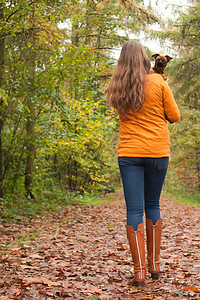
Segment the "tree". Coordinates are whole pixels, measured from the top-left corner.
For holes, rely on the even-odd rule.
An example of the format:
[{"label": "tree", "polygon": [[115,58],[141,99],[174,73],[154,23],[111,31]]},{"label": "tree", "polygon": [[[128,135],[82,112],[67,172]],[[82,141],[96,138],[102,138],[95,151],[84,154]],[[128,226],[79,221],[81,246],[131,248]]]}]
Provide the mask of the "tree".
[{"label": "tree", "polygon": [[[0,93],[0,198],[4,197],[3,196],[3,156],[2,151],[3,153],[2,146],[2,139],[3,121],[4,101],[2,93]],[[4,64],[4,41],[5,43],[4,37],[1,33],[0,36],[0,89],[2,86],[3,82]],[[2,22],[4,18],[4,12],[3,3],[0,3],[0,22]]]},{"label": "tree", "polygon": [[[158,21],[154,15],[134,1],[114,1],[106,0],[98,1],[86,0],[82,1],[40,0],[27,1],[23,0],[9,1],[3,0],[0,7],[1,32],[0,37],[1,48],[0,59],[1,66],[0,75],[0,86],[3,99],[0,105],[0,139],[0,194],[2,198],[4,186],[5,193],[13,193],[24,189],[28,197],[34,198],[34,189],[38,186],[51,186],[51,182],[59,185],[66,190],[77,191],[111,189],[109,178],[114,177],[109,174],[109,170],[113,170],[113,152],[115,148],[111,142],[115,134],[116,126],[111,114],[107,112],[103,98],[103,88],[112,71],[115,61],[112,54],[112,50],[128,39],[128,32],[137,32],[152,22]],[[61,29],[61,23],[67,28]],[[118,31],[123,29],[123,35]]]},{"label": "tree", "polygon": [[199,89],[200,85],[199,80],[199,72],[200,62],[199,58],[200,54],[200,45],[199,30],[200,16],[199,14],[200,10],[200,6],[198,1],[193,1],[193,6],[189,6],[188,10],[181,14],[174,25],[176,29],[171,37],[174,45],[178,51],[181,58],[175,62],[175,72],[172,72],[173,77],[180,83],[179,89],[177,90],[184,98],[184,102],[191,108],[198,109],[200,108],[199,95]]},{"label": "tree", "polygon": [[189,191],[200,191],[200,141],[199,137],[200,101],[199,94],[200,84],[200,75],[199,71],[200,65],[200,39],[199,34],[200,14],[200,8],[199,1],[192,1],[191,4],[184,13],[180,13],[176,21],[170,23],[170,26],[167,31],[163,33],[163,36],[169,38],[179,55],[172,63],[169,69],[171,70],[170,75],[173,81],[172,83],[176,92],[176,96],[179,101],[179,105],[181,106],[182,114],[181,123],[171,130],[171,136],[173,142],[174,164],[181,179]]}]

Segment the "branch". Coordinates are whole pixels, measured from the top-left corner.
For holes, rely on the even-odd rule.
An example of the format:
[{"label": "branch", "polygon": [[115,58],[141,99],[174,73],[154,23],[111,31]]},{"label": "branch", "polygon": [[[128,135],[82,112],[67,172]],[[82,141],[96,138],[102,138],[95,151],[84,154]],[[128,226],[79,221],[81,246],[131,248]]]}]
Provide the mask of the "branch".
[{"label": "branch", "polygon": [[125,5],[127,5],[131,8],[136,11],[137,10],[141,13],[146,16],[148,20],[150,19],[156,22],[160,23],[162,21],[152,13],[150,12],[145,8],[136,4],[135,1],[131,0],[128,1],[127,2],[126,0]]},{"label": "branch", "polygon": [[[15,14],[21,10],[21,8],[17,9],[13,12],[6,18],[5,22],[9,22],[7,21]],[[30,6],[35,3],[39,1],[40,0],[35,0],[31,2],[27,5]]]},{"label": "branch", "polygon": [[[13,34],[17,35],[20,35],[26,33],[24,32],[28,32],[34,29],[33,27],[31,28],[30,28],[20,32],[16,32]],[[0,39],[7,37],[5,36],[10,36],[10,32],[6,33],[2,33],[2,35],[0,35]]]}]

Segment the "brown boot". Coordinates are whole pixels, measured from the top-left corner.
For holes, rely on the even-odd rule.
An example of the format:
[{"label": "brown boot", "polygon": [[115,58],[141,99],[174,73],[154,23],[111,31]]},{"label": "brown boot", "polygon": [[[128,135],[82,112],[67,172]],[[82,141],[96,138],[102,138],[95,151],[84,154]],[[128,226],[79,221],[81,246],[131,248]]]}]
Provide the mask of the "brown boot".
[{"label": "brown boot", "polygon": [[134,231],[133,227],[129,225],[126,226],[127,232],[127,236],[129,243],[132,257],[134,265],[134,280],[133,280],[136,286],[143,286],[146,275],[146,270],[145,251],[144,230],[144,224],[142,223],[138,225],[137,230],[138,231]]},{"label": "brown boot", "polygon": [[147,245],[148,259],[148,269],[151,274],[151,277],[154,279],[159,279],[160,267],[159,263],[160,253],[161,238],[162,224],[162,219],[158,220],[157,221],[155,225],[154,226],[152,220],[148,219],[146,221]]}]

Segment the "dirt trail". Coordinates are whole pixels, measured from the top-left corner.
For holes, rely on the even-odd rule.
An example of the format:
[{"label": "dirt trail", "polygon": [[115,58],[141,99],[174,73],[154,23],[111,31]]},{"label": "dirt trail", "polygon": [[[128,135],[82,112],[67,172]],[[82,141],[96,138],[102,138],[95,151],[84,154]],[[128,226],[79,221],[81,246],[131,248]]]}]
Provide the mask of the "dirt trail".
[{"label": "dirt trail", "polygon": [[200,299],[200,233],[199,229],[200,219],[200,207],[178,204],[168,200],[163,197],[161,203],[161,208],[163,220],[163,232],[161,256],[161,277],[159,281],[153,281],[148,274],[145,287],[137,288],[131,285],[133,267],[126,236],[125,227],[125,207],[122,193],[113,196],[119,200],[112,203],[104,203],[99,206],[85,206],[75,205],[61,211],[59,215],[55,213],[49,216],[36,218],[30,223],[0,225],[0,235],[2,249],[6,244],[7,250],[1,255],[0,264],[0,299],[94,299],[158,299]]}]

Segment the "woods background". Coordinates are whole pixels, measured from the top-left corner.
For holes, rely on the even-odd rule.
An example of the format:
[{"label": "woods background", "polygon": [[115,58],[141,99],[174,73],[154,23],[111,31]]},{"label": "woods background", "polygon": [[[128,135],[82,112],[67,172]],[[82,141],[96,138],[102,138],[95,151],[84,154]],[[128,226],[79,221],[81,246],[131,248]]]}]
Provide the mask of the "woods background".
[{"label": "woods background", "polygon": [[[104,97],[105,86],[111,75],[116,62],[114,51],[118,48],[134,34],[138,40],[141,31],[148,37],[163,44],[163,53],[170,50],[174,59],[167,67],[168,82],[173,91],[181,112],[181,122],[169,126],[171,138],[171,155],[170,166],[165,185],[165,190],[179,198],[199,201],[200,179],[200,137],[199,133],[200,107],[199,93],[200,43],[199,33],[200,19],[200,4],[198,0],[188,1],[188,5],[183,12],[177,5],[173,21],[164,19],[151,6],[145,7],[142,1],[124,0],[113,1],[107,0],[74,0],[68,1],[60,0],[7,1],[3,0],[0,4],[0,92],[1,96],[0,105],[0,214],[2,218],[18,218],[22,215],[32,216],[44,209],[54,208],[77,199],[81,200],[114,191],[120,183],[117,163],[118,121],[113,111],[107,108]],[[152,30],[151,24],[159,24],[159,30]],[[152,53],[146,47],[150,60]],[[171,49],[167,48],[166,44],[170,45]]]}]

